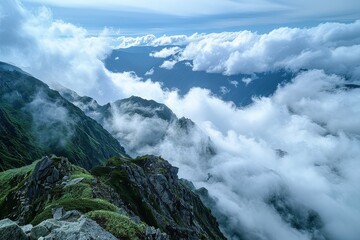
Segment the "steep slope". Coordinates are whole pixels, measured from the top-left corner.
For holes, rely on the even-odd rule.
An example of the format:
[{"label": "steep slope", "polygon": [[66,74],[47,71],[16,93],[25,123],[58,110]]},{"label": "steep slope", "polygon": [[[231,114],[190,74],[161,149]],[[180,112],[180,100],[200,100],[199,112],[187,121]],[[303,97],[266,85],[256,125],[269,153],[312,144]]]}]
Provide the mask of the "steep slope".
[{"label": "steep slope", "polygon": [[54,216],[60,219],[77,218],[82,214],[96,221],[105,229],[120,239],[224,239],[215,219],[211,214],[210,210],[203,205],[199,197],[187,187],[188,183],[177,178],[177,168],[172,167],[168,162],[160,158],[152,156],[145,156],[137,159],[123,158],[116,157],[111,159],[103,166],[96,167],[91,173],[71,163],[65,158],[52,156],[54,157],[45,157],[29,166],[10,170],[0,173],[0,186],[6,190],[0,193],[0,218],[8,218],[18,221],[21,225],[30,223],[41,226],[41,222]]},{"label": "steep slope", "polygon": [[124,150],[117,140],[112,137],[104,128],[95,121],[84,114],[81,110],[65,99],[56,91],[52,90],[45,84],[15,67],[4,63],[0,63],[0,170],[3,170],[31,163],[33,159],[39,158],[42,155],[52,153],[65,156],[72,156],[73,161],[79,165],[88,169],[100,163],[104,160],[115,155],[126,155]]}]

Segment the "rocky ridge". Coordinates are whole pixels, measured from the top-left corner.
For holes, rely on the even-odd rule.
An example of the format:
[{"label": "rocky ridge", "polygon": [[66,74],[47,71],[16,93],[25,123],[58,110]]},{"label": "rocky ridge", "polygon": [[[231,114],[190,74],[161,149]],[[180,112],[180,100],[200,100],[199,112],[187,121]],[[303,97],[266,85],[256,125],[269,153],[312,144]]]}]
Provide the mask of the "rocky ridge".
[{"label": "rocky ridge", "polygon": [[[82,236],[86,239],[92,239],[93,234],[88,228],[96,229],[109,232],[120,239],[224,239],[216,221],[209,210],[202,203],[199,197],[187,187],[187,183],[177,177],[177,169],[161,158],[153,156],[146,156],[135,159],[117,157],[109,159],[105,165],[94,168],[91,173],[71,163],[65,158],[53,156],[42,158],[20,176],[14,176],[16,180],[9,178],[10,190],[7,194],[1,195],[0,210],[0,217],[9,219],[29,229],[31,225],[36,226],[30,230],[30,235],[42,228],[43,239],[78,239]],[[83,235],[76,235],[74,228]],[[100,226],[95,228],[95,220]],[[44,231],[44,226],[49,226],[48,230]],[[113,239],[109,237],[99,239]],[[14,224],[10,224],[14,230]]]}]

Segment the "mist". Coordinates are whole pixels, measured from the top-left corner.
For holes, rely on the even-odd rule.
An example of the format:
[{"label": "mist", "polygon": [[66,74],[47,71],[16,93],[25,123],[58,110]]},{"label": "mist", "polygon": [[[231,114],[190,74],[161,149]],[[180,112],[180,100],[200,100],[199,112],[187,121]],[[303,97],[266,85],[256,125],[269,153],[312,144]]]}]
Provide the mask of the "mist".
[{"label": "mist", "polygon": [[33,98],[33,100],[21,109],[31,114],[32,120],[32,131],[35,135],[37,141],[41,146],[45,146],[51,149],[63,149],[68,141],[70,140],[74,132],[76,120],[71,117],[70,116],[67,109],[62,106],[60,102],[54,102],[48,99],[47,95],[40,90]]}]

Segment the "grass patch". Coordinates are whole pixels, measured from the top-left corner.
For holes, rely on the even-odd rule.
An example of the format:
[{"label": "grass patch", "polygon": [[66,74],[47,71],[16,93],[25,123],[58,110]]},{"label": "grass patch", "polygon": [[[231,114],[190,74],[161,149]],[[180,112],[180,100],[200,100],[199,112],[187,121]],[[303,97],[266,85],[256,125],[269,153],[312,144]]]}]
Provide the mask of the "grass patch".
[{"label": "grass patch", "polygon": [[92,198],[92,189],[90,185],[85,183],[80,182],[80,183],[73,185],[64,187],[63,190],[64,195],[60,198],[63,199],[69,199],[74,198],[72,199],[83,198]]},{"label": "grass patch", "polygon": [[34,169],[36,164],[39,161],[34,161],[31,165],[25,166],[20,168],[12,169],[2,172],[0,172],[0,206],[4,203],[5,200],[9,193],[17,189],[24,180],[31,174]]},{"label": "grass patch", "polygon": [[143,239],[144,234],[145,230],[145,224],[137,224],[128,217],[114,212],[107,211],[101,210],[87,212],[86,216],[94,220],[106,230],[111,233],[116,237],[120,239],[127,239],[132,240]]},{"label": "grass patch", "polygon": [[52,209],[55,208],[62,207],[67,211],[73,210],[77,210],[83,213],[86,213],[92,211],[99,210],[116,211],[118,208],[114,205],[102,199],[98,199],[80,198],[77,199],[71,198],[67,199],[61,199],[49,205],[39,214],[32,220],[31,224],[36,225],[43,221],[52,217]]}]

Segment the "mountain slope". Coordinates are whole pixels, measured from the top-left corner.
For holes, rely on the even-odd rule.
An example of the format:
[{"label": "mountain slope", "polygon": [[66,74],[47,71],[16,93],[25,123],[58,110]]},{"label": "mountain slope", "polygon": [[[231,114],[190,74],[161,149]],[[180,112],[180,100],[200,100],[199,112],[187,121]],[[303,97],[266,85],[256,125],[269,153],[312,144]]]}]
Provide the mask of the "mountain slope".
[{"label": "mountain slope", "polygon": [[0,170],[3,170],[31,163],[33,159],[38,158],[43,155],[52,153],[65,156],[71,156],[74,162],[83,167],[88,169],[100,163],[104,160],[115,155],[126,155],[124,150],[117,140],[112,137],[104,128],[95,121],[84,114],[81,110],[65,99],[56,91],[52,90],[44,83],[25,73],[19,69],[8,64],[0,63]]},{"label": "mountain slope", "polygon": [[[204,206],[199,197],[188,187],[186,181],[177,178],[177,169],[171,166],[166,160],[153,156],[146,156],[136,159],[113,158],[108,160],[106,165],[95,167],[91,173],[69,162],[66,158],[52,156],[51,158],[45,157],[31,165],[17,169],[13,169],[0,173],[0,185],[4,191],[0,193],[0,218],[6,217],[23,224],[31,223],[36,225],[53,216],[52,210],[61,208],[73,214],[67,217],[78,218],[82,214],[97,221],[100,225],[120,239],[225,239],[219,229],[217,223],[210,210]],[[64,214],[60,214],[59,218],[66,218]]]}]

